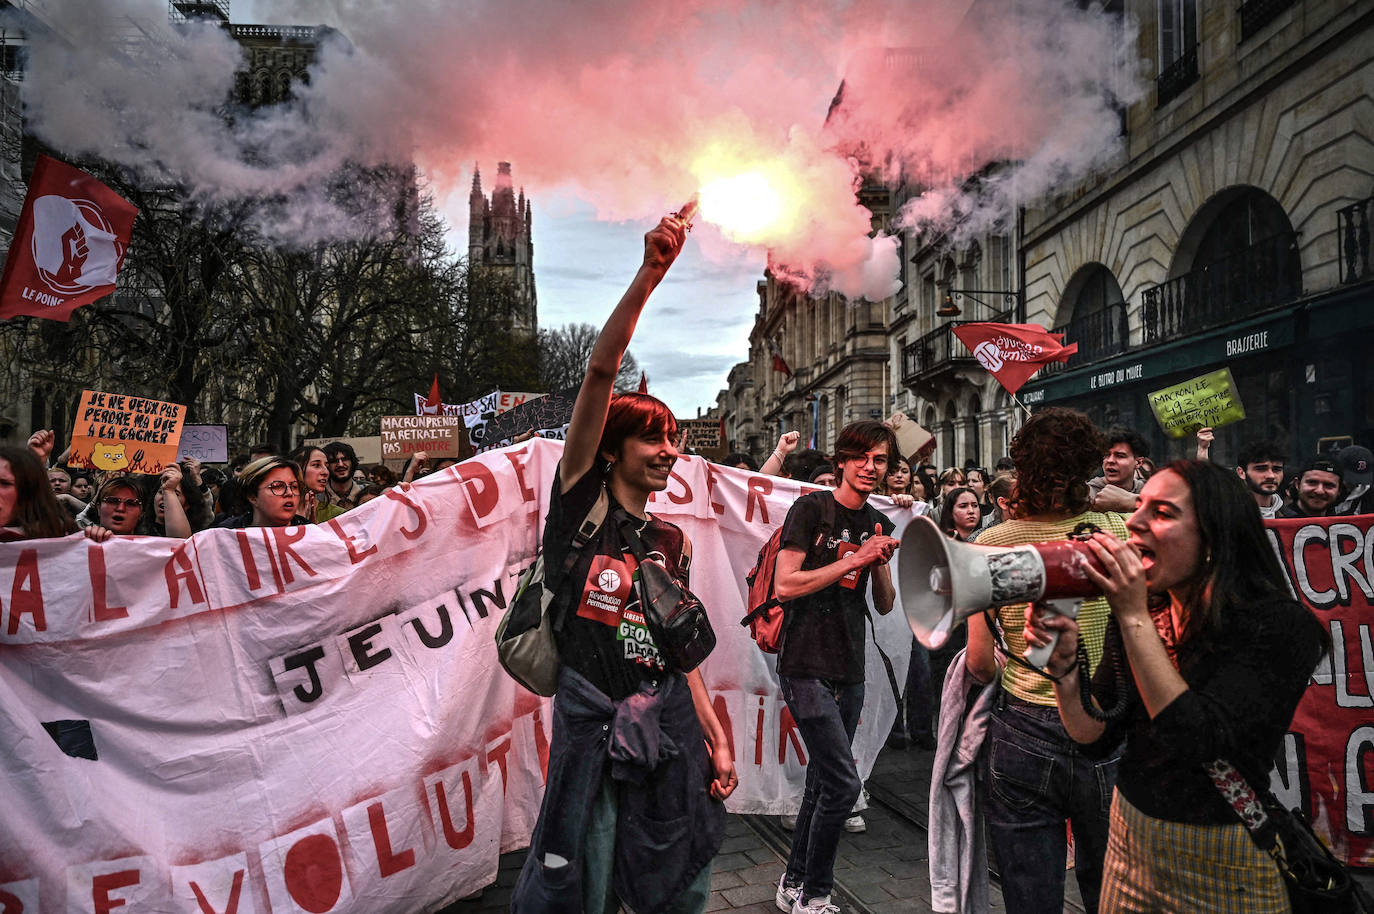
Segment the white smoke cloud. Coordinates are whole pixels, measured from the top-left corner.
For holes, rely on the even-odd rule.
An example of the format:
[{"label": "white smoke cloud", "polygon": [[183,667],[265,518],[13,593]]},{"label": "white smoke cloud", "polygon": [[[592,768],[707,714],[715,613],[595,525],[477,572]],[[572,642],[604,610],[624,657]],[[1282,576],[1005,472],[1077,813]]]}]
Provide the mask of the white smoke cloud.
[{"label": "white smoke cloud", "polygon": [[[68,154],[100,156],[182,187],[207,201],[272,200],[258,211],[258,228],[284,244],[373,231],[376,222],[342,202],[332,180],[347,164],[417,163],[441,194],[465,187],[473,161],[510,160],[534,193],[573,187],[604,219],[643,219],[673,210],[702,184],[704,170],[730,162],[772,162],[786,169],[795,216],[752,242],[801,284],[879,298],[894,291],[899,267],[894,238],[871,238],[871,216],[853,197],[863,167],[928,188],[900,213],[900,225],[950,224],[957,212],[964,230],[1011,213],[1017,203],[1094,168],[1116,152],[1116,103],[1137,91],[1128,33],[1118,21],[1063,0],[962,4],[892,0],[691,0],[678,4],[601,0],[559,5],[540,0],[262,2],[254,10],[307,25],[326,17],[342,37],[322,45],[308,82],[291,102],[224,119],[224,104],[243,59],[239,46],[215,26],[169,26],[163,0],[66,1],[44,5],[61,31],[33,38],[24,94],[32,131]],[[963,180],[995,159],[1019,163],[986,182],[981,197],[969,196]],[[138,36],[112,52],[110,35]],[[841,79],[843,102],[826,115]]]}]

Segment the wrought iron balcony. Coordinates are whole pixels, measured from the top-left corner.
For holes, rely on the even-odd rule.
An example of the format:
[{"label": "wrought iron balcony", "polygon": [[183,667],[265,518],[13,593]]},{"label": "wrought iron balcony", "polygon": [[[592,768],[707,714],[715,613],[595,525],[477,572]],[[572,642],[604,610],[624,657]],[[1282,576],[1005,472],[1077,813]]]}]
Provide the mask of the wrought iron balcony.
[{"label": "wrought iron balcony", "polygon": [[1056,374],[1112,356],[1124,353],[1129,347],[1129,326],[1125,304],[1118,303],[1106,306],[1103,310],[1075,318],[1069,322],[1054,328],[1051,332],[1064,334],[1064,343],[1078,343],[1078,351],[1065,362],[1052,362],[1045,365],[1040,372],[1042,376]]},{"label": "wrought iron balcony", "polygon": [[1240,41],[1246,41],[1271,22],[1282,12],[1294,4],[1295,0],[1247,0],[1240,6]]},{"label": "wrought iron balcony", "polygon": [[1197,46],[1195,45],[1161,70],[1156,80],[1157,108],[1162,107],[1182,93],[1185,89],[1198,79],[1198,55]]},{"label": "wrought iron balcony", "polygon": [[1301,294],[1301,272],[1295,232],[1284,232],[1266,239],[1238,253],[1146,290],[1142,301],[1142,343],[1146,345],[1176,338],[1252,315],[1294,300]]},{"label": "wrought iron balcony", "polygon": [[[924,335],[906,346],[902,352],[902,374],[903,382],[910,385],[929,380],[944,372],[968,365],[976,365],[977,361],[972,354],[953,333],[954,327],[972,323],[984,323],[988,321],[951,321]],[[992,322],[1007,322],[1013,315],[1012,309],[995,314]]]},{"label": "wrought iron balcony", "polygon": [[1340,281],[1344,284],[1359,282],[1374,278],[1374,264],[1372,260],[1370,222],[1374,212],[1374,197],[1369,197],[1337,211],[1338,225],[1338,240],[1340,256]]}]

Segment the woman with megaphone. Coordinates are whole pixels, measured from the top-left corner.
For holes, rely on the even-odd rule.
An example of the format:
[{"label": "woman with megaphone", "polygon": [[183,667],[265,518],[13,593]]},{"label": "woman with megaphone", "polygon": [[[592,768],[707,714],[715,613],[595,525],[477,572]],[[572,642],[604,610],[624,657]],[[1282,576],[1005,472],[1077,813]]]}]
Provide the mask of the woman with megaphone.
[{"label": "woman with megaphone", "polygon": [[[1074,836],[1074,872],[1084,906],[1090,914],[1097,910],[1108,823],[1107,813],[1117,764],[1112,753],[1089,759],[1061,724],[1051,681],[1021,660],[1027,646],[1023,638],[1025,603],[1013,603],[994,610],[1008,656],[1017,658],[1005,666],[987,727],[984,816],[1001,878],[1003,896],[1010,914],[1060,914],[1063,910],[1068,821]],[[1010,519],[979,534],[977,546],[1020,546],[1067,540],[1085,522],[1125,540],[1126,530],[1122,516],[1091,511],[1087,480],[1099,467],[1107,444],[1091,420],[1081,412],[1056,407],[1038,410],[1019,431],[1008,448],[1018,472]],[[968,645],[964,662],[969,674],[983,683],[996,677],[995,636],[981,611],[968,617]],[[1098,663],[1110,611],[1105,598],[1085,598],[1077,611],[1091,663]]]},{"label": "woman with megaphone", "polygon": [[[1292,598],[1252,496],[1234,474],[1212,463],[1178,460],[1152,476],[1140,493],[1138,509],[1128,518],[1128,542],[1097,534],[1088,542],[1103,569],[1089,571],[1111,608],[1106,657],[1090,674],[1081,668],[1077,647],[1082,621],[1028,610],[1022,636],[1036,646],[1059,636],[1046,668],[1057,679],[1054,689],[1063,725],[1089,758],[1114,750],[1124,736],[1125,746],[1110,814],[1110,828],[1100,909],[1114,911],[1288,912],[1286,890],[1274,862],[1258,848],[1213,779],[1230,767],[1263,791],[1278,749],[1312,671],[1328,644],[1325,630],[1312,613]],[[1101,708],[1122,705],[1124,713],[1103,723]],[[1091,674],[1091,699],[1086,704],[1080,691]]]}]

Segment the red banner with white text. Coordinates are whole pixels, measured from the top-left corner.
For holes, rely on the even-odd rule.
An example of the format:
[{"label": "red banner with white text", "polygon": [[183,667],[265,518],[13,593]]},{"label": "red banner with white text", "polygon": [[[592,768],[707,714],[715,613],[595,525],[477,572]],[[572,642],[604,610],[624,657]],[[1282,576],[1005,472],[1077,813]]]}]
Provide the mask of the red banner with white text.
[{"label": "red banner with white text", "polygon": [[1330,631],[1334,650],[1318,666],[1285,738],[1270,785],[1285,806],[1306,808],[1316,829],[1342,859],[1355,866],[1374,867],[1374,637],[1374,608],[1374,514],[1351,517],[1267,521],[1271,539],[1289,578],[1294,595],[1310,608]]},{"label": "red banner with white text", "polygon": [[[536,440],[460,463],[318,526],[204,531],[187,540],[129,536],[98,545],[80,536],[0,545],[0,912],[217,912],[221,914],[414,914],[470,894],[495,879],[499,853],[526,845],[538,813],[551,734],[550,703],[518,688],[496,663],[493,636],[520,574],[531,563],[562,444]],[[814,487],[683,458],[649,509],[681,526],[694,541],[694,590],[708,606],[720,643],[701,669],[736,756],[740,787],[727,805],[735,812],[795,812],[805,774],[805,748],[777,688],[772,656],[760,653],[742,626],[745,572],[796,496]],[[864,774],[870,770],[896,712],[880,661],[869,645],[867,699],[854,750]],[[899,611],[877,619],[877,635],[903,675],[912,635]],[[874,500],[901,527],[912,512]]]}]

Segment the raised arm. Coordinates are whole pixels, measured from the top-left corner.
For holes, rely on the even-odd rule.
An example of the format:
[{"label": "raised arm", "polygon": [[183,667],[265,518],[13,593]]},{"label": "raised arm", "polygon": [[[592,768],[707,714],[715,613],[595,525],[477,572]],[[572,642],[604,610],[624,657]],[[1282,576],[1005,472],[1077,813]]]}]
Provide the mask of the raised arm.
[{"label": "raised arm", "polygon": [[760,472],[767,475],[781,475],[784,462],[787,456],[798,447],[800,440],[800,432],[794,430],[783,433],[780,437],[774,451],[761,467]]},{"label": "raised arm", "polygon": [[590,469],[595,461],[613,390],[614,381],[644,305],[679,253],[685,239],[686,227],[674,217],[664,217],[645,237],[643,261],[626,291],[607,320],[595,343],[573,411],[567,434],[559,474],[562,488],[565,492]]}]

